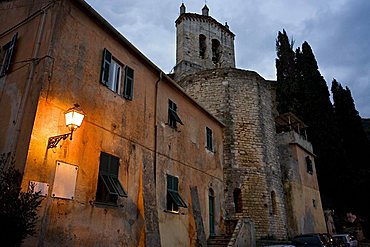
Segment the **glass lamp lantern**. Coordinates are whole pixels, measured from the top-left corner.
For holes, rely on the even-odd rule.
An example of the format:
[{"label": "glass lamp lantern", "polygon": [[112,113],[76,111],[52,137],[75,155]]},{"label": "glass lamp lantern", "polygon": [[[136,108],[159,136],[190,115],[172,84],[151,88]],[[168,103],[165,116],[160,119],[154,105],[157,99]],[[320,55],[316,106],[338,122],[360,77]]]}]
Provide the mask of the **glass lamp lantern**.
[{"label": "glass lamp lantern", "polygon": [[75,104],[75,106],[69,109],[65,112],[65,117],[66,125],[72,132],[78,128],[79,127],[80,127],[85,116],[84,112],[79,108],[79,105]]},{"label": "glass lamp lantern", "polygon": [[73,107],[69,109],[65,112],[65,116],[66,126],[69,128],[70,132],[62,135],[54,136],[49,138],[47,148],[53,148],[57,146],[59,142],[63,139],[64,140],[70,136],[70,140],[72,140],[72,136],[74,131],[81,126],[83,120],[85,116],[85,113],[80,109],[78,104],[74,104],[74,107]]}]

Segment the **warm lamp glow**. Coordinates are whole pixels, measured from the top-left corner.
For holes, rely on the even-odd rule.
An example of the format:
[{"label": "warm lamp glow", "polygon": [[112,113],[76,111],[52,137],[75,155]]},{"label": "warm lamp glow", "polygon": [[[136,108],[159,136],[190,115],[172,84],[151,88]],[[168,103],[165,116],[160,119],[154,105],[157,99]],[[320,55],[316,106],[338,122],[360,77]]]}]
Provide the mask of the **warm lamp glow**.
[{"label": "warm lamp glow", "polygon": [[49,139],[47,148],[53,148],[57,146],[61,139],[65,140],[69,136],[71,141],[72,140],[72,136],[74,131],[79,127],[80,127],[85,116],[85,113],[80,109],[78,104],[75,104],[72,108],[68,109],[65,113],[66,126],[70,129],[70,133],[65,134],[51,137]]},{"label": "warm lamp glow", "polygon": [[81,126],[83,120],[85,115],[82,110],[80,110],[78,105],[75,105],[75,107],[71,108],[65,112],[65,114],[66,126],[72,131],[76,130],[77,128]]}]

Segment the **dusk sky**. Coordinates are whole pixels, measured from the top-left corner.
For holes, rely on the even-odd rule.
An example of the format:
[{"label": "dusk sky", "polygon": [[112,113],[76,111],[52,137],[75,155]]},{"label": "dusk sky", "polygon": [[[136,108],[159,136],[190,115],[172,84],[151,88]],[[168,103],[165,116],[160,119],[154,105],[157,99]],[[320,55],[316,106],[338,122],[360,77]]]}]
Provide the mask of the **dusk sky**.
[{"label": "dusk sky", "polygon": [[[349,87],[361,117],[370,119],[370,0],[364,0],[258,0],[208,0],[207,5],[210,10],[209,15],[223,24],[227,22],[232,32],[236,35],[235,40],[236,64],[237,68],[255,71],[266,79],[276,80],[275,57],[276,59],[275,42],[279,30],[285,29],[289,37],[293,39],[295,48],[302,45],[305,40],[311,45],[319,65],[320,71],[324,77],[330,89],[333,78],[343,85]],[[88,0],[86,1],[135,46],[152,61],[165,72],[169,73],[175,65],[175,54],[176,36],[175,21],[179,14],[179,8],[182,2],[186,5],[186,12],[201,14],[201,10],[205,3],[204,0],[126,0]]]}]

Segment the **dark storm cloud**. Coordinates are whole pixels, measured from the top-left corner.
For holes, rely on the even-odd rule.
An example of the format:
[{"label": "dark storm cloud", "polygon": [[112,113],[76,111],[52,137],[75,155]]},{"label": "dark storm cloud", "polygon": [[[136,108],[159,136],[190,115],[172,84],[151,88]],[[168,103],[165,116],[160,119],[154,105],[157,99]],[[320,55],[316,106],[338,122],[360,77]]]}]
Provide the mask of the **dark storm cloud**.
[{"label": "dark storm cloud", "polygon": [[330,87],[332,79],[335,78],[342,84],[349,87],[355,100],[356,106],[362,117],[370,117],[370,21],[370,1],[364,0],[347,2],[339,11],[332,13],[326,13],[315,19],[307,23],[306,33],[307,37],[311,37],[312,41],[308,40],[314,50],[322,73],[326,79]]},{"label": "dark storm cloud", "polygon": [[[234,0],[226,2],[219,0],[208,0],[207,4],[210,10],[210,15],[222,23],[227,21],[231,30],[236,36],[235,43],[237,67],[249,70],[254,70],[267,79],[275,79],[275,60],[276,56],[275,47],[275,40],[278,32],[284,28],[295,41],[295,47],[300,46],[306,39],[313,49],[321,71],[327,82],[330,89],[332,79],[336,78],[339,82],[351,89],[357,107],[362,117],[370,118],[370,1],[366,0],[309,0],[261,0]],[[176,29],[174,23],[179,13],[179,7],[184,1],[188,12],[200,13],[204,4],[204,0],[135,0],[111,0],[107,1],[87,0],[91,5],[141,51],[164,71],[169,73],[175,64]]]}]

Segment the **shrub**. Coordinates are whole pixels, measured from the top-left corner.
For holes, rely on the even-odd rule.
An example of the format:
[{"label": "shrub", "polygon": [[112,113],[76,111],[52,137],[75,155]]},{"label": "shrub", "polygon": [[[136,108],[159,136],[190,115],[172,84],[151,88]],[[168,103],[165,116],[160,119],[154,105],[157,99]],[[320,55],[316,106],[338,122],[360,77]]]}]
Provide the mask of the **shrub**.
[{"label": "shrub", "polygon": [[0,232],[0,238],[3,244],[5,241],[5,246],[20,246],[28,235],[33,235],[35,232],[35,225],[38,218],[37,213],[38,208],[42,200],[40,196],[40,192],[33,193],[34,187],[31,186],[30,190],[26,192],[21,191],[22,174],[14,167],[14,159],[9,152],[6,156],[5,154],[0,155]]}]

